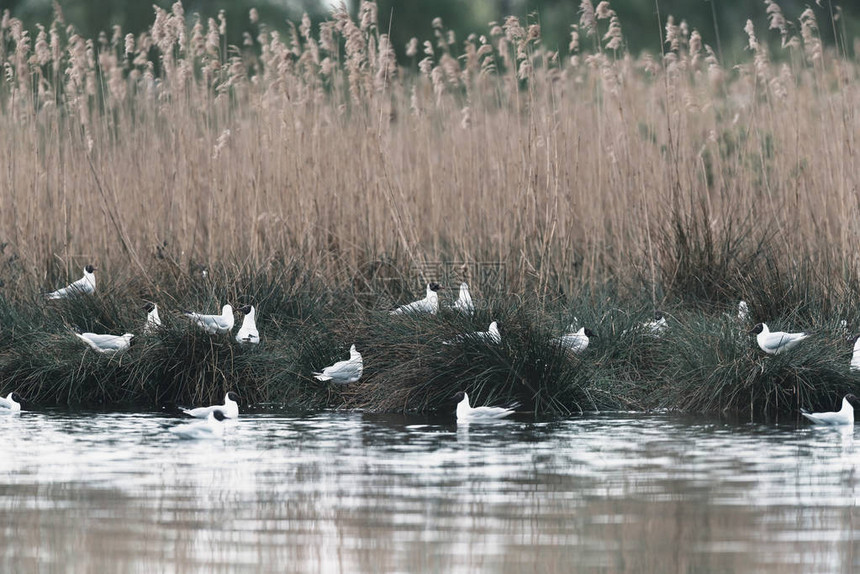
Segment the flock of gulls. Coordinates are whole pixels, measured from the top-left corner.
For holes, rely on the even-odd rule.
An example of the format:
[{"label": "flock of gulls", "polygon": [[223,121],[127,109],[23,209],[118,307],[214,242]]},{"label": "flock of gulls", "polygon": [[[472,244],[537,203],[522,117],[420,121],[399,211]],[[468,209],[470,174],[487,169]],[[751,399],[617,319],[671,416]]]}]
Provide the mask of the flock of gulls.
[{"label": "flock of gulls", "polygon": [[[195,439],[224,436],[224,421],[239,417],[239,397],[233,392],[227,392],[223,404],[182,410],[186,415],[203,420],[174,427],[169,430],[180,438]],[[464,423],[500,420],[515,413],[519,403],[503,406],[471,406],[466,392],[459,392],[452,399],[457,402],[456,413],[457,423]],[[751,329],[761,350],[771,356],[791,350],[810,335],[802,332],[771,331],[765,323],[758,323]],[[363,359],[353,343],[350,349],[350,357],[311,374],[319,381],[340,384],[354,383],[362,377]],[[224,335],[232,332],[235,322],[233,306],[225,304],[220,315],[182,311],[191,323],[210,335]],[[128,333],[118,335],[86,332],[74,334],[96,352],[110,354],[126,351],[135,335]],[[801,409],[801,414],[816,425],[854,425],[854,403],[860,403],[852,393],[843,398],[841,409],[835,412],[810,413]],[[425,298],[398,307],[390,311],[391,315],[437,314],[439,307],[438,291],[445,288],[436,283],[427,283]],[[86,265],[83,277],[63,288],[45,294],[46,299],[54,300],[95,293],[96,286],[95,266]],[[573,323],[554,341],[570,352],[578,354],[586,350],[595,333],[584,327],[576,328],[577,321],[575,317]],[[260,340],[256,322],[256,309],[250,304],[237,309],[245,316],[235,338],[241,344],[257,344]],[[486,331],[463,334],[442,343],[452,345],[471,339],[491,344],[501,344],[501,335],[497,322],[493,320]],[[464,282],[460,285],[458,298],[451,308],[468,316],[474,315],[475,307],[470,294],[468,284]],[[669,327],[663,313],[656,310],[654,319],[639,326],[645,333],[659,338]],[[161,325],[157,304],[146,302],[147,317],[143,329],[144,334],[153,334]],[[11,392],[6,398],[0,397],[0,414],[20,412],[22,399],[17,392]],[[851,364],[851,370],[860,370],[860,337],[855,342]],[[743,322],[749,321],[749,309],[746,301],[739,301],[737,318]]]}]

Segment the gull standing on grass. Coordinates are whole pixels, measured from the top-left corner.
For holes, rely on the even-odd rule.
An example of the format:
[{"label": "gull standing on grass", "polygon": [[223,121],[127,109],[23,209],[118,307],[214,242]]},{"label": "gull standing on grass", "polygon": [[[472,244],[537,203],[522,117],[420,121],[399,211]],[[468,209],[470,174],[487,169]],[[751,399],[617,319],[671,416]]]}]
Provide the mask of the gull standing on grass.
[{"label": "gull standing on grass", "polygon": [[46,298],[51,300],[68,298],[77,294],[91,294],[95,291],[96,285],[96,280],[94,272],[98,269],[92,265],[88,264],[84,269],[84,274],[82,278],[61,289],[45,294]]},{"label": "gull standing on grass", "polygon": [[224,304],[221,315],[209,315],[201,314],[189,311],[182,311],[186,316],[190,318],[192,322],[201,328],[207,333],[212,334],[224,334],[232,330],[235,320],[232,306],[228,304]]},{"label": "gull standing on grass", "polygon": [[200,407],[192,409],[181,408],[180,410],[184,413],[195,418],[206,418],[216,411],[221,411],[225,417],[235,419],[239,417],[239,411],[238,402],[239,398],[237,394],[231,391],[226,393],[223,405],[215,405],[207,407]]},{"label": "gull standing on grass", "polygon": [[21,412],[21,401],[23,400],[17,392],[11,392],[4,398],[0,396],[0,414],[4,414],[17,413]]},{"label": "gull standing on grass", "polygon": [[481,332],[476,332],[460,335],[448,341],[443,342],[444,345],[450,345],[463,342],[469,340],[483,341],[489,343],[499,344],[501,341],[501,335],[498,329],[497,321],[493,321],[489,326],[487,331]]},{"label": "gull standing on grass", "polygon": [[144,308],[147,312],[147,318],[143,328],[143,333],[146,335],[150,335],[157,331],[162,324],[159,315],[157,305],[151,302],[147,302]]},{"label": "gull standing on grass", "polygon": [[324,382],[330,382],[338,384],[345,384],[357,382],[363,374],[363,360],[361,355],[353,344],[350,349],[350,359],[337,362],[332,365],[325,368],[320,372],[312,372],[313,376],[318,380]]},{"label": "gull standing on grass", "polygon": [[468,395],[464,392],[458,392],[452,399],[458,402],[456,410],[457,422],[462,423],[489,421],[495,421],[506,417],[514,413],[518,403],[516,403],[510,407],[490,407],[486,406],[470,407]]},{"label": "gull standing on grass", "polygon": [[225,416],[222,410],[216,408],[207,416],[205,421],[196,422],[183,424],[169,429],[170,432],[184,439],[204,439],[219,438],[224,435],[224,424]]},{"label": "gull standing on grass", "polygon": [[811,413],[801,408],[801,414],[815,424],[819,425],[838,426],[854,426],[854,408],[851,402],[857,402],[857,398],[852,394],[848,394],[843,398],[841,410],[836,412],[827,412]]},{"label": "gull standing on grass", "polygon": [[771,332],[766,324],[762,323],[758,323],[749,333],[757,335],[756,339],[759,346],[765,353],[774,355],[779,354],[794,347],[800,342],[810,336],[806,333],[802,332],[793,333],[779,332]]},{"label": "gull standing on grass", "polygon": [[427,283],[426,294],[425,298],[411,303],[400,306],[390,312],[391,315],[429,313],[434,315],[437,313],[439,305],[437,291],[445,288],[436,283]]},{"label": "gull standing on grass", "polygon": [[469,285],[465,282],[461,282],[459,289],[459,295],[458,300],[454,303],[454,308],[461,313],[469,316],[474,315],[475,309],[469,290]]},{"label": "gull standing on grass", "polygon": [[574,332],[576,326],[572,324],[567,328],[569,332],[553,340],[558,342],[564,347],[575,354],[583,352],[588,347],[590,338],[598,336],[594,332],[587,328],[583,327]]},{"label": "gull standing on grass", "polygon": [[98,334],[89,332],[81,333],[73,333],[88,345],[94,350],[100,353],[111,354],[123,351],[129,348],[132,339],[134,335],[130,333],[126,333],[122,335]]},{"label": "gull standing on grass", "polygon": [[249,305],[245,305],[238,310],[245,315],[241,326],[236,337],[236,341],[240,343],[250,343],[255,344],[259,343],[259,333],[256,326],[255,317],[256,312],[254,306]]}]

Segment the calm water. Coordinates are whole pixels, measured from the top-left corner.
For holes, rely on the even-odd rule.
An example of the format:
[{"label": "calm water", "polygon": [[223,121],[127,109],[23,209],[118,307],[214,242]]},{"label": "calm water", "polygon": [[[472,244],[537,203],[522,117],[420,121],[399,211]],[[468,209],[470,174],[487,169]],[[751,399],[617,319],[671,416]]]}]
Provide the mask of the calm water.
[{"label": "calm water", "polygon": [[602,415],[541,424],[518,422],[458,429],[450,421],[329,413],[312,416],[248,415],[231,428],[225,441],[178,441],[165,430],[181,420],[157,415],[26,413],[0,417],[0,572],[490,572],[628,572],[633,573],[860,572],[860,515],[858,511],[860,438],[856,433],[788,426],[739,425],[670,416]]}]

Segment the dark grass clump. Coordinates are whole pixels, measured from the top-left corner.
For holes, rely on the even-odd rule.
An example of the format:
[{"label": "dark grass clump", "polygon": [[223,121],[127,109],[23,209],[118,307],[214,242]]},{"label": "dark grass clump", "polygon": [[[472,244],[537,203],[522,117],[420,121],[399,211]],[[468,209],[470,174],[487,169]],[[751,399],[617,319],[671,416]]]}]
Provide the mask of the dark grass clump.
[{"label": "dark grass clump", "polygon": [[[101,276],[96,294],[46,302],[35,289],[13,299],[0,297],[0,392],[20,391],[32,406],[59,405],[150,408],[218,403],[227,391],[237,391],[245,409],[268,405],[291,409],[349,408],[370,411],[454,411],[453,394],[466,390],[475,405],[520,403],[520,409],[540,415],[565,415],[590,411],[666,409],[751,416],[796,414],[799,407],[830,409],[843,394],[860,389],[860,376],[850,371],[851,345],[845,338],[860,326],[853,290],[836,297],[811,287],[776,281],[762,285],[738,281],[733,288],[749,297],[752,320],[740,322],[734,298],[702,304],[667,298],[660,307],[669,325],[659,337],[645,325],[654,318],[655,304],[641,296],[621,295],[609,286],[551,298],[519,297],[486,288],[473,293],[478,311],[470,317],[450,309],[457,289],[443,291],[438,315],[393,316],[388,313],[393,291],[385,278],[351,279],[340,286],[327,285],[298,264],[273,261],[261,268],[207,266],[205,275],[198,266],[185,273],[162,261],[152,276]],[[181,309],[217,314],[228,301],[237,308],[246,303],[256,306],[260,345],[242,345],[232,338],[244,316],[236,312],[236,327],[231,335],[208,335],[191,324]],[[812,337],[780,356],[765,356],[747,331],[762,319],[775,329],[811,331]],[[311,373],[346,358],[353,342],[364,357],[364,375],[359,382],[347,386],[318,382]],[[75,337],[72,330],[135,335],[131,349],[113,356],[96,353]],[[586,326],[597,334],[583,353],[575,354],[558,343],[559,335]],[[158,302],[163,325],[153,333],[144,334],[145,300]],[[502,341],[495,343],[468,334],[485,331],[493,320],[498,324]],[[766,301],[781,292],[796,305],[781,312]],[[406,301],[423,296],[423,285],[414,285],[414,293],[402,292],[396,298]]]}]

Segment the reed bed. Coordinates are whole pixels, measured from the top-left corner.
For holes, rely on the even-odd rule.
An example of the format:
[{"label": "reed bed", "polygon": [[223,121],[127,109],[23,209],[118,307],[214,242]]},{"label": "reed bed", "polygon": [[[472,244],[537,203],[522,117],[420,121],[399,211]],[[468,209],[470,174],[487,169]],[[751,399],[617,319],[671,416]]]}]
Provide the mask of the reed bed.
[{"label": "reed bed", "polygon": [[[37,402],[86,404],[199,402],[238,386],[252,402],[278,402],[299,408],[436,409],[455,390],[469,384],[483,400],[519,400],[539,412],[661,407],[746,413],[787,412],[804,402],[826,404],[856,384],[833,326],[843,317],[856,324],[860,89],[857,61],[822,44],[812,8],[790,18],[769,1],[769,22],[747,23],[749,58],[734,67],[723,64],[695,31],[668,17],[659,56],[626,52],[621,21],[609,3],[584,1],[564,55],[542,45],[539,23],[508,18],[466,38],[454,38],[437,19],[433,37],[394,47],[377,24],[375,3],[361,2],[357,19],[340,10],[316,29],[306,20],[280,35],[251,14],[248,23],[157,9],[151,29],[135,38],[117,29],[87,40],[58,17],[32,33],[6,14],[0,21],[0,191],[0,388],[19,386]],[[183,307],[214,311],[226,300],[254,302],[261,311],[264,342],[256,350],[194,332],[178,317],[118,358],[94,357],[67,335],[70,326],[110,332],[134,329],[143,297],[175,311]],[[418,294],[423,283],[442,278],[452,286],[467,279],[486,304],[472,321],[446,313],[430,320],[390,320],[384,308]],[[764,360],[723,318],[740,297],[750,301],[755,316],[787,327],[819,329],[822,336],[794,355]],[[346,389],[314,385],[307,373],[343,356],[353,340],[365,354],[367,375]],[[584,357],[572,358],[549,343],[573,309],[602,336]],[[37,294],[76,277],[85,263],[98,263],[100,283],[95,297],[48,305]],[[493,318],[503,327],[503,344],[449,349],[439,342],[466,328],[482,331]],[[629,331],[658,307],[672,311],[676,328],[658,342]],[[227,25],[247,30],[243,46],[224,45]]]}]

